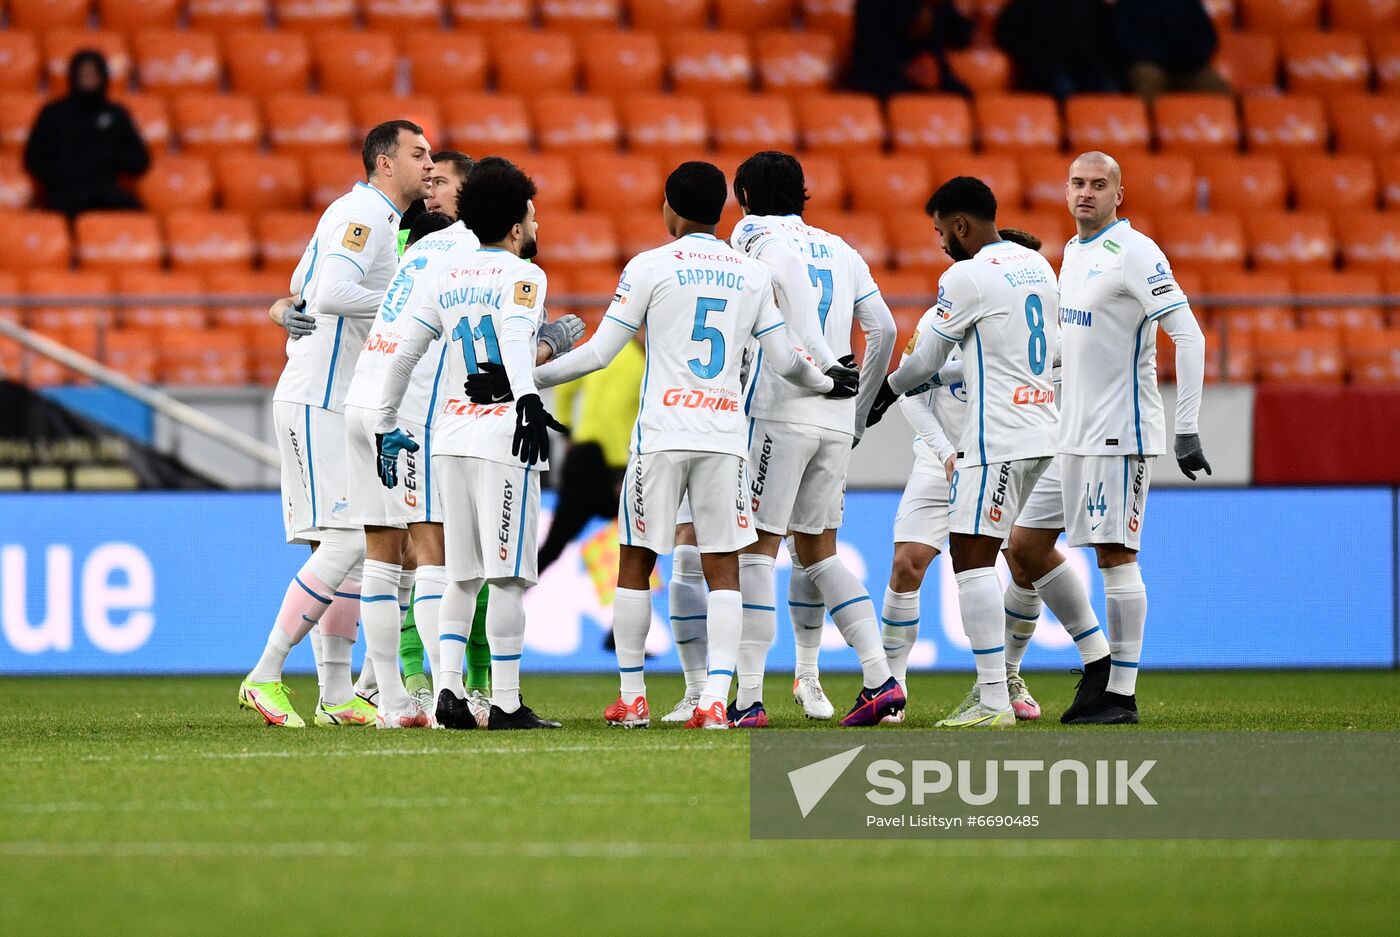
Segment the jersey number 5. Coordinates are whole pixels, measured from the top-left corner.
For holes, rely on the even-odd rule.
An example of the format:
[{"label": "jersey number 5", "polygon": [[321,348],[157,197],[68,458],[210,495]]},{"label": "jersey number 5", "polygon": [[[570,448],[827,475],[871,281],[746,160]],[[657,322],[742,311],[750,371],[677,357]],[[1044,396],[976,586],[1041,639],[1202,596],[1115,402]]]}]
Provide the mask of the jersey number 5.
[{"label": "jersey number 5", "polygon": [[1038,375],[1042,374],[1045,367],[1048,349],[1042,300],[1037,294],[1031,294],[1026,297],[1025,308],[1025,315],[1030,334],[1028,342],[1028,354],[1030,367],[1033,374]]},{"label": "jersey number 5", "polygon": [[727,299],[697,298],[692,341],[710,343],[708,361],[702,363],[699,357],[689,359],[688,364],[693,373],[701,379],[709,380],[718,375],[723,368],[725,355],[725,338],[720,329],[707,324],[707,318],[710,312],[723,312],[727,306]]},{"label": "jersey number 5", "polygon": [[469,319],[464,316],[458,322],[451,335],[453,339],[462,342],[462,351],[467,372],[472,375],[478,372],[476,357],[475,339],[484,340],[487,361],[498,365],[502,363],[498,342],[493,320],[489,316],[481,319],[478,325],[473,328]]}]

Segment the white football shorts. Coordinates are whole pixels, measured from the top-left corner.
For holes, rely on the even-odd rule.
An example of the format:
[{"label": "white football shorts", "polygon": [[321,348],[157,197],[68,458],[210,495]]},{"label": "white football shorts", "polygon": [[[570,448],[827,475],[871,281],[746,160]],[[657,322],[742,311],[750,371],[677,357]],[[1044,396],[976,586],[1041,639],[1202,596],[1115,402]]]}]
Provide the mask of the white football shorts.
[{"label": "white football shorts", "polygon": [[941,465],[935,469],[916,461],[898,506],[894,522],[893,539],[895,543],[906,542],[922,543],[939,550],[943,549],[949,530],[949,483]]},{"label": "white football shorts", "polygon": [[1070,547],[1097,544],[1121,544],[1132,550],[1140,549],[1142,527],[1145,519],[1145,504],[1150,486],[1154,456],[1082,456],[1063,454],[1057,456],[1061,463],[1064,514],[1067,521],[1067,534]]},{"label": "white football shorts", "polygon": [[683,495],[688,498],[698,549],[703,553],[729,553],[749,545],[757,538],[748,505],[748,475],[744,458],[730,454],[676,450],[631,455],[625,474],[619,507],[619,535],[621,544],[644,548],[659,554],[670,554],[674,547],[674,534]]},{"label": "white football shorts", "polygon": [[434,455],[431,460],[443,511],[446,568],[451,581],[481,579],[492,581],[517,579],[531,585],[537,581],[538,520],[540,512],[539,471],[523,464],[506,464],[473,457]]},{"label": "white football shorts", "polygon": [[817,534],[842,526],[844,494],[853,438],[852,434],[810,425],[774,422],[754,419],[750,443],[751,507],[759,530],[782,535],[792,532]]},{"label": "white football shorts", "polygon": [[960,466],[954,473],[949,492],[950,514],[949,532],[994,537],[1005,540],[1036,483],[1052,462],[1051,456],[974,466]]},{"label": "white football shorts", "polygon": [[378,455],[375,429],[378,413],[374,410],[351,405],[345,411],[350,499],[350,519],[359,526],[402,527],[426,520],[431,500],[428,441],[422,426],[405,421],[400,423],[400,428],[411,435],[421,448],[416,452],[402,452],[399,457],[397,483],[394,489],[385,488],[378,475]]},{"label": "white football shorts", "polygon": [[1040,477],[1015,522],[1015,526],[1037,529],[1065,530],[1064,498],[1062,492],[1060,461],[1064,456],[1056,456],[1049,467]]},{"label": "white football shorts", "polygon": [[276,400],[273,405],[274,424],[281,463],[280,480],[286,540],[290,543],[319,542],[323,529],[354,529],[359,526],[350,520],[345,451],[346,434],[343,414],[320,407]]}]

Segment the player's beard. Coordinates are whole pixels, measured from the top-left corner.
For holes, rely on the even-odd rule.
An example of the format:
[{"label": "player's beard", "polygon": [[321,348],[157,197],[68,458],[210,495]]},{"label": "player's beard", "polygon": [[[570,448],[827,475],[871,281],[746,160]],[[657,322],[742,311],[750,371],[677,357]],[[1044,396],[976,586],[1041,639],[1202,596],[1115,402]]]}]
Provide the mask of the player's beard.
[{"label": "player's beard", "polygon": [[955,235],[951,235],[946,238],[946,253],[956,262],[968,260],[972,259],[972,255],[964,246]]},{"label": "player's beard", "polygon": [[526,240],[522,241],[519,257],[526,260],[532,259],[537,255],[538,249],[537,238],[532,236]]}]

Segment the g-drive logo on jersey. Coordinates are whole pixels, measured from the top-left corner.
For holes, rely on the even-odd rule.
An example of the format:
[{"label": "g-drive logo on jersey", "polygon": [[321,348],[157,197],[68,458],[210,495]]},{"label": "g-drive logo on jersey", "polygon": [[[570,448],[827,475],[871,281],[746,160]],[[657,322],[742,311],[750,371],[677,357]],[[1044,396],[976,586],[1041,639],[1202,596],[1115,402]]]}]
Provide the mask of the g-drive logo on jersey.
[{"label": "g-drive logo on jersey", "polygon": [[717,412],[728,412],[737,413],[739,409],[738,394],[734,391],[722,388],[692,389],[673,387],[665,390],[662,397],[663,406],[688,409],[711,410]]}]

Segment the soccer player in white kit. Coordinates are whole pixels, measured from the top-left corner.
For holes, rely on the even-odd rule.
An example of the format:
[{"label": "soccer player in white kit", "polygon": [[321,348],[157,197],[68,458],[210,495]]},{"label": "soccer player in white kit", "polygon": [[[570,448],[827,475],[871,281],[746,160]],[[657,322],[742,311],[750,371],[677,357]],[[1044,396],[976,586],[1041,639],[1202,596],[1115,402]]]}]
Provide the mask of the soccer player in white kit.
[{"label": "soccer player in white kit", "polygon": [[[1058,517],[1049,508],[1017,522],[1009,557],[1060,615],[1043,583],[1054,571],[1066,569],[1053,545],[1059,529],[1067,529],[1070,546],[1094,546],[1105,589],[1108,643],[1086,667],[1074,701],[1060,719],[1069,724],[1115,724],[1139,722],[1135,693],[1147,608],[1146,592],[1137,558],[1155,457],[1166,451],[1165,415],[1156,380],[1156,334],[1159,324],[1175,343],[1178,388],[1175,453],[1181,471],[1193,481],[1197,470],[1211,471],[1200,444],[1198,421],[1204,375],[1204,337],[1160,247],[1116,215],[1123,193],[1120,166],[1107,154],[1092,152],[1080,156],[1071,164],[1065,195],[1079,233],[1066,247],[1059,280],[1062,351],[1061,429],[1059,452],[1061,502]],[[1075,601],[1088,609],[1082,585],[1070,574],[1081,595]]]},{"label": "soccer player in white kit", "polygon": [[836,530],[842,522],[846,477],[852,448],[864,428],[865,416],[894,349],[896,334],[893,319],[862,257],[839,237],[806,224],[801,217],[807,197],[801,164],[789,154],[767,151],[748,158],[735,173],[734,192],[745,214],[730,237],[736,249],[765,263],[772,271],[781,311],[794,336],[822,370],[855,363],[849,348],[853,321],[864,331],[867,346],[859,374],[864,387],[854,401],[835,402],[814,398],[771,370],[762,352],[756,357],[744,405],[752,420],[750,445],[751,495],[759,539],[739,558],[745,616],[732,725],[760,728],[768,722],[762,699],[764,665],[776,632],[775,557],[785,535],[792,534],[795,555],[792,576],[795,588],[806,587],[808,598],[801,606],[790,601],[799,654],[793,695],[811,718],[830,718],[834,713],[815,675],[823,604],[860,659],[864,686],[842,725],[872,725],[903,707],[903,692],[891,675],[882,647],[873,601],[836,553]]},{"label": "soccer player in white kit", "polygon": [[239,687],[239,705],[257,710],[270,726],[301,727],[304,723],[291,704],[281,674],[288,652],[320,622],[323,694],[315,709],[318,725],[365,725],[375,719],[375,707],[355,694],[350,679],[350,657],[357,630],[359,599],[358,569],[364,558],[364,534],[349,517],[343,403],[352,370],[397,264],[396,245],[401,214],[415,200],[424,197],[433,160],[421,126],[400,119],[378,125],[367,134],[361,151],[368,179],[328,206],[292,277],[291,288],[299,299],[298,319],[313,318],[310,331],[287,342],[288,360],[274,393],[274,420],[282,463],[281,484],[287,541],[315,544],[314,551],[288,587],[261,658]]},{"label": "soccer player in white kit", "polygon": [[1052,267],[1042,255],[1002,239],[995,224],[996,198],[984,182],[970,177],[957,177],[941,185],[926,205],[947,251],[956,263],[940,278],[935,321],[903,364],[884,381],[871,412],[872,424],[902,394],[932,379],[956,344],[961,344],[969,411],[958,444],[956,468],[950,480],[950,549],[963,623],[977,666],[977,693],[969,695],[968,706],[937,723],[949,727],[1014,727],[1016,720],[1009,699],[1004,654],[1002,592],[995,568],[996,555],[1037,479],[1046,470],[1054,453],[1057,423],[1050,376],[1059,301]]},{"label": "soccer player in white kit", "polygon": [[[482,246],[447,269],[422,301],[404,311],[406,320],[384,384],[377,431],[387,482],[389,464],[420,447],[400,427],[397,412],[418,362],[434,339],[442,339],[446,352],[435,382],[432,467],[442,499],[448,584],[442,597],[436,722],[445,728],[470,729],[482,724],[461,686],[463,662],[477,595],[484,582],[492,587],[486,627],[492,653],[492,700],[483,727],[491,729],[558,728],[559,723],[542,719],[521,701],[519,675],[525,624],[523,590],[536,581],[536,531],[539,514],[539,472],[547,469],[549,427],[563,429],[544,409],[533,380],[538,331],[545,318],[546,276],[540,268],[528,262],[537,249],[533,182],[510,161],[491,156],[477,163],[459,195],[461,218]],[[485,363],[503,366],[516,402],[478,406],[465,397],[465,381]]]}]

